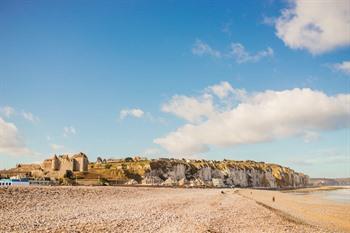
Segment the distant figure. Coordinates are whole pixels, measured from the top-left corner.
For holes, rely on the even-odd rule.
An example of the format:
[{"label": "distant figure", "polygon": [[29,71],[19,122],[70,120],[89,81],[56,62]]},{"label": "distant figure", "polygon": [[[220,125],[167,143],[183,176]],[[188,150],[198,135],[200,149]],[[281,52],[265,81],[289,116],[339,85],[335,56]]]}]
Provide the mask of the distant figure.
[{"label": "distant figure", "polygon": [[252,195],[252,192],[249,193]]},{"label": "distant figure", "polygon": [[225,192],[223,191],[221,191],[221,194],[225,194]]},{"label": "distant figure", "polygon": [[275,197],[273,195],[272,201],[275,202]]}]

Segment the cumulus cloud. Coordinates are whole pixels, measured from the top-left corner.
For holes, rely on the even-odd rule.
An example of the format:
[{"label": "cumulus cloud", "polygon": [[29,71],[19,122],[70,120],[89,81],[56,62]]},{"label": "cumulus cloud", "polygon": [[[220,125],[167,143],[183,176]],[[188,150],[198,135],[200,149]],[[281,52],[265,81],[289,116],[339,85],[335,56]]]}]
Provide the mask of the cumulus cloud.
[{"label": "cumulus cloud", "polygon": [[[155,143],[161,146],[171,153],[196,153],[208,151],[210,146],[228,147],[243,144],[250,144],[271,141],[283,138],[297,136],[303,137],[307,141],[314,140],[317,132],[333,130],[350,126],[350,94],[340,94],[333,96],[329,96],[322,92],[313,90],[306,88],[302,89],[296,88],[291,90],[277,91],[268,90],[263,92],[246,94],[245,98],[240,99],[238,104],[232,106],[227,108],[221,108],[213,107],[226,102],[220,98],[218,104],[213,104],[210,108],[210,114],[205,113],[206,118],[202,121],[196,122],[194,116],[200,116],[197,111],[201,108],[203,96],[194,97],[190,97],[194,106],[188,107],[180,101],[176,107],[176,111],[168,111],[189,121],[186,124],[165,136],[154,140]],[[210,95],[208,92],[203,95]],[[181,99],[185,99],[184,95]],[[198,106],[194,105],[198,102]]]},{"label": "cumulus cloud", "polygon": [[33,123],[36,123],[40,121],[38,117],[34,115],[30,112],[24,112],[23,110],[22,115],[24,118],[25,119]]},{"label": "cumulus cloud", "polygon": [[[233,88],[228,82],[224,81],[218,84],[210,86],[204,89],[204,90],[200,96],[191,96],[177,95],[173,96],[170,100],[162,105],[162,111],[167,113],[171,113],[178,117],[183,119],[191,123],[198,123],[208,119],[212,117],[218,113],[217,110],[222,108],[225,109],[230,106],[236,101],[239,100],[244,99],[246,95],[246,90]],[[215,102],[215,96],[221,100],[219,102]]]},{"label": "cumulus cloud", "polygon": [[230,84],[228,82],[224,81],[216,85],[211,86],[207,89],[211,91],[221,99],[227,97],[230,93],[234,92],[234,90]]},{"label": "cumulus cloud", "polygon": [[[247,97],[247,92],[243,89],[233,88],[230,83],[227,82],[227,81],[223,81],[218,84],[210,86],[209,87],[205,89],[206,93],[210,96],[212,95],[216,96],[220,99],[220,103],[215,105],[218,106],[227,105],[232,106],[233,102],[237,101],[241,101]],[[230,101],[232,102],[230,104],[229,100]]]},{"label": "cumulus cloud", "polygon": [[3,119],[0,116],[0,154],[11,155],[30,155],[34,153],[31,150],[27,148],[23,140],[20,136],[17,128],[14,123],[7,122]]},{"label": "cumulus cloud", "polygon": [[11,116],[15,114],[15,109],[9,106],[5,106],[1,108],[0,109],[0,113],[2,113],[6,118],[10,118]]},{"label": "cumulus cloud", "polygon": [[266,57],[272,57],[274,54],[273,49],[269,47],[265,50],[263,50],[253,54],[249,53],[242,44],[238,43],[232,43],[231,46],[230,55],[236,62],[240,64],[242,63],[253,62],[257,62]]},{"label": "cumulus cloud", "polygon": [[194,44],[193,48],[192,49],[192,53],[196,55],[202,56],[204,55],[208,55],[213,57],[220,58],[221,57],[221,53],[218,51],[212,48],[206,43],[198,39],[197,39]]},{"label": "cumulus cloud", "polygon": [[140,118],[144,116],[144,111],[140,109],[136,108],[132,109],[125,109],[121,110],[119,116],[121,120],[125,119],[125,118],[130,116],[131,117]]},{"label": "cumulus cloud", "polygon": [[350,0],[327,0],[317,1],[291,0],[289,8],[283,9],[280,16],[276,19],[275,23],[276,33],[279,38],[282,39],[287,46],[293,49],[305,49],[314,54],[319,54],[333,50],[339,47],[349,46],[350,42],[349,30],[350,26]]},{"label": "cumulus cloud", "polygon": [[163,112],[171,113],[175,115],[180,118],[184,119],[190,122],[197,122],[201,121],[206,118],[215,113],[214,109],[211,95],[204,95],[199,98],[176,95],[175,94],[169,102],[165,103],[162,107]]},{"label": "cumulus cloud", "polygon": [[[345,74],[350,75],[350,61],[344,61],[340,63],[338,63],[331,65],[331,69],[332,68],[337,71],[341,72]],[[350,38],[350,35],[349,36]]]},{"label": "cumulus cloud", "polygon": [[75,127],[71,126],[65,126],[63,129],[63,133],[64,137],[67,137],[71,135],[75,135],[76,134],[76,130]]},{"label": "cumulus cloud", "polygon": [[192,49],[192,53],[195,55],[201,56],[205,55],[214,57],[219,58],[234,59],[236,63],[239,63],[237,64],[252,62],[252,63],[257,62],[264,58],[271,57],[273,57],[274,53],[272,48],[268,47],[266,50],[262,50],[255,53],[251,53],[246,50],[244,46],[240,43],[231,43],[229,51],[223,52],[214,49],[206,43],[198,39],[195,43],[194,47]]}]

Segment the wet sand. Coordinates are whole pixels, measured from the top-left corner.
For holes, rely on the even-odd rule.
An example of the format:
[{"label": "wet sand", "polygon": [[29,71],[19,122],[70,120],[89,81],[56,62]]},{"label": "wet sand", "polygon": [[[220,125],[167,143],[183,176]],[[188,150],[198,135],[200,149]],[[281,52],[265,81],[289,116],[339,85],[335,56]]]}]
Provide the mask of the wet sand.
[{"label": "wet sand", "polygon": [[[261,204],[278,211],[283,214],[299,221],[305,222],[309,224],[316,225],[326,228],[332,231],[346,232],[350,232],[350,203],[343,203],[326,199],[326,192],[332,192],[328,190],[335,190],[339,188],[335,187],[321,187],[323,188],[318,188],[295,190],[287,192],[244,189],[240,189],[238,193],[243,196],[256,201]],[[273,202],[273,197],[275,197],[275,201]]]}]

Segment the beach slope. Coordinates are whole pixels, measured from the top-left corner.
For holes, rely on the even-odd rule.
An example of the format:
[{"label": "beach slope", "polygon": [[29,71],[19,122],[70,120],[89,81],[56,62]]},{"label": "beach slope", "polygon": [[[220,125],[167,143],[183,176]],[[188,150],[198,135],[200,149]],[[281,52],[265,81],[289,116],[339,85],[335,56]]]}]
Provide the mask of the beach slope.
[{"label": "beach slope", "polygon": [[332,231],[350,232],[350,203],[344,203],[330,200],[325,198],[327,193],[336,188],[332,187],[322,187],[324,188],[304,189],[289,191],[274,191],[250,189],[240,189],[237,193],[244,197],[255,201],[259,204],[276,211],[288,218],[329,229]]},{"label": "beach slope", "polygon": [[1,221],[0,232],[241,232],[331,232],[321,228],[291,220],[270,209],[264,207],[249,199],[236,194],[234,190],[206,189],[145,188],[137,187],[37,187],[17,188],[0,189],[0,217]]}]

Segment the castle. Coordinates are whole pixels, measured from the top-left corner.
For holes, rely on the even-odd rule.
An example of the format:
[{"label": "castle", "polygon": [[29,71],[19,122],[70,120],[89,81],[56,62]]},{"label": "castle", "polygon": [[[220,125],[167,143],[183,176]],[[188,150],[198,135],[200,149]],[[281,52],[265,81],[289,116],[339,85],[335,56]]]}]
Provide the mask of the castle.
[{"label": "castle", "polygon": [[67,171],[78,172],[87,172],[88,170],[88,164],[89,162],[87,156],[83,153],[79,153],[69,157],[69,155],[59,155],[61,156],[54,155],[52,158],[44,160],[42,164],[41,163],[41,168],[46,172],[48,172],[56,174],[59,176],[63,176]]}]

